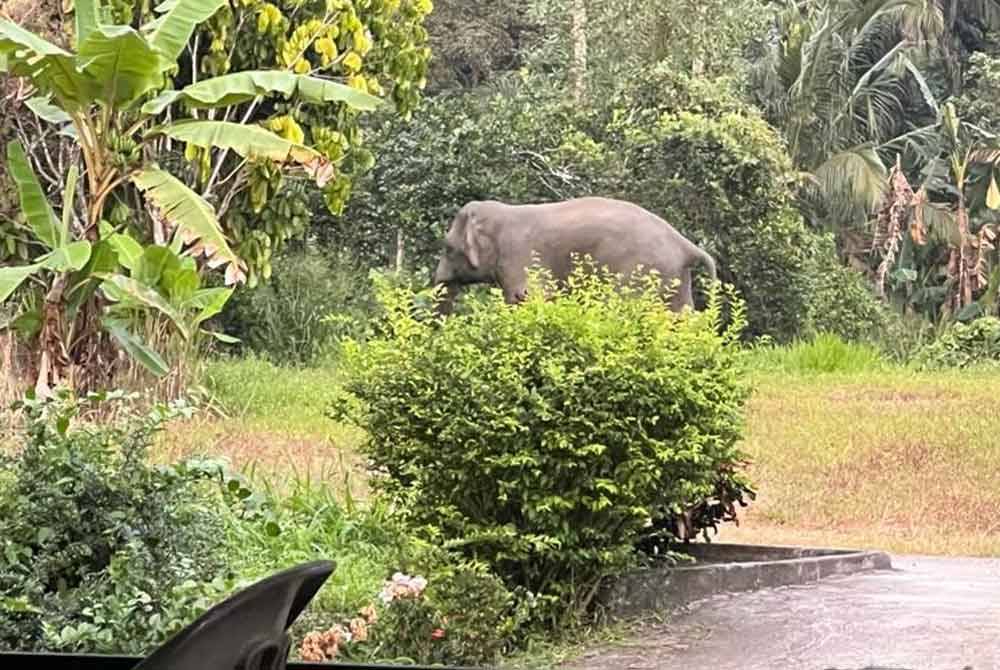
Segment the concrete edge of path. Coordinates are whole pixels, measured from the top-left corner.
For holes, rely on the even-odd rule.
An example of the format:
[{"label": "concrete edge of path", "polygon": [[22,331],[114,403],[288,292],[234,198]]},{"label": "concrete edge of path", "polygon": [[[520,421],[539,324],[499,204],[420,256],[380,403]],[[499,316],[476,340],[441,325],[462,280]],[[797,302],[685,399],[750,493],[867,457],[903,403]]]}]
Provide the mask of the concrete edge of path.
[{"label": "concrete edge of path", "polygon": [[601,600],[611,618],[627,618],[667,611],[700,600],[721,594],[753,591],[764,588],[807,584],[830,576],[893,568],[890,557],[886,552],[775,546],[764,546],[713,543],[689,545],[681,550],[695,558],[700,564],[636,570],[619,579],[602,592]]}]

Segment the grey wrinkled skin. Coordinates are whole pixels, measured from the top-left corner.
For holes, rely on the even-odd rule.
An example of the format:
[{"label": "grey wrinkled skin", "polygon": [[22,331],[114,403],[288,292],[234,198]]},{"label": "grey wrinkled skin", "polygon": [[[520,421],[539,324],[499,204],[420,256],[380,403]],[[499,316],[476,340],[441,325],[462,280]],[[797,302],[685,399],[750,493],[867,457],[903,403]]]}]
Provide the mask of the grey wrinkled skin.
[{"label": "grey wrinkled skin", "polygon": [[573,256],[589,256],[598,264],[628,280],[640,265],[645,271],[657,270],[665,290],[680,281],[671,298],[670,308],[678,312],[685,306],[693,306],[691,268],[699,264],[705,265],[712,280],[716,279],[715,263],[709,254],[685,238],[664,220],[639,206],[624,201],[595,197],[588,197],[559,202],[528,205],[510,205],[495,201],[476,201],[466,204],[456,215],[444,240],[444,248],[433,277],[434,285],[445,285],[447,292],[439,308],[443,314],[450,313],[462,285],[488,283],[500,286],[507,304],[516,304],[526,298],[527,270],[536,263],[549,270],[556,281],[564,281],[573,272]]}]

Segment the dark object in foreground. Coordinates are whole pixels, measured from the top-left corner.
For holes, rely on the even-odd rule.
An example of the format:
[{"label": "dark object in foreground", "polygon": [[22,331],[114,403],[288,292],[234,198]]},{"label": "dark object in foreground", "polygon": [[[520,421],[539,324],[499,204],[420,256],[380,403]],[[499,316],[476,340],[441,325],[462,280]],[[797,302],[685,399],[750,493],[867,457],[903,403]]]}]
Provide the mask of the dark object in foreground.
[{"label": "dark object in foreground", "polygon": [[[285,670],[305,670],[311,668],[344,668],[348,670],[385,669],[394,666],[299,663],[286,663],[291,641],[287,631],[335,569],[330,561],[317,561],[300,565],[273,575],[237,593],[210,609],[146,657],[93,655],[85,654],[0,653],[0,668],[63,670]],[[414,666],[405,666],[411,670],[420,670]]]}]

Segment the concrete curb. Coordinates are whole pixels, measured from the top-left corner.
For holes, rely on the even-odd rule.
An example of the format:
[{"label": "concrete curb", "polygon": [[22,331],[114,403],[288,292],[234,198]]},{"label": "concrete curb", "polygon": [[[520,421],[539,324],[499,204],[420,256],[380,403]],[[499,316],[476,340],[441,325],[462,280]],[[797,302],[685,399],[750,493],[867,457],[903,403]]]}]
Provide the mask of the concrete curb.
[{"label": "concrete curb", "polygon": [[689,545],[680,550],[695,558],[699,563],[687,566],[636,570],[622,577],[602,592],[601,600],[611,618],[625,618],[665,611],[720,594],[752,591],[771,587],[806,584],[831,576],[891,568],[891,559],[885,552],[792,547],[705,543]]}]

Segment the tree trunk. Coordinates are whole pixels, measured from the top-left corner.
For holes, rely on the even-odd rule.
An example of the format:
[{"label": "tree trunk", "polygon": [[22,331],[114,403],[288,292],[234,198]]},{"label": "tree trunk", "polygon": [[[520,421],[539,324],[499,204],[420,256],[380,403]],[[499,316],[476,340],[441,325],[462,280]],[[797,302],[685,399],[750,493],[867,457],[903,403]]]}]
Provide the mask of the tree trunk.
[{"label": "tree trunk", "polygon": [[397,228],[396,250],[395,265],[395,271],[398,273],[402,271],[404,259],[404,240],[402,228]]},{"label": "tree trunk", "polygon": [[571,37],[573,48],[572,61],[570,71],[573,90],[573,101],[580,104],[585,98],[587,91],[588,44],[587,39],[587,9],[585,0],[573,0]]},{"label": "tree trunk", "polygon": [[39,344],[40,354],[35,389],[39,398],[49,397],[55,388],[64,384],[72,387],[71,364],[65,345],[63,314],[63,297],[68,281],[68,274],[61,274],[54,281],[45,297],[42,309],[42,325],[39,336]]}]

